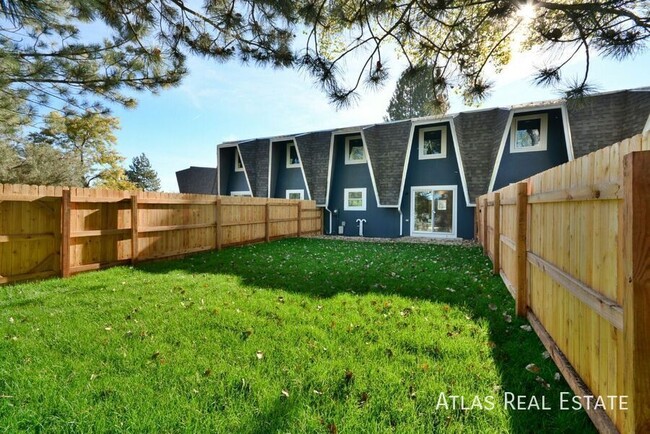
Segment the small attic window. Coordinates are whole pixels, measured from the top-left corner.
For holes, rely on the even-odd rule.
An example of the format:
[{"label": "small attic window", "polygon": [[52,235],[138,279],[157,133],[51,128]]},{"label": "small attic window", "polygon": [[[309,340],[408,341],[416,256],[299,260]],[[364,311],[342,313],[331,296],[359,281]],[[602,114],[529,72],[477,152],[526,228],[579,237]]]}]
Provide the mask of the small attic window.
[{"label": "small attic window", "polygon": [[361,136],[353,136],[345,138],[345,164],[359,164],[366,163],[366,157],[364,149],[363,142]]},{"label": "small attic window", "polygon": [[422,128],[419,131],[419,159],[437,159],[446,158],[447,139],[446,128],[445,126]]},{"label": "small attic window", "polygon": [[244,170],[243,162],[242,161],[241,156],[238,149],[236,150],[235,167],[235,172],[243,172]]},{"label": "small attic window", "polygon": [[287,148],[286,152],[287,156],[286,161],[286,168],[300,168],[300,161],[296,145],[292,142],[287,142]]},{"label": "small attic window", "polygon": [[511,153],[542,151],[547,150],[548,120],[547,114],[522,116],[513,118],[512,125],[510,143],[510,149]]}]

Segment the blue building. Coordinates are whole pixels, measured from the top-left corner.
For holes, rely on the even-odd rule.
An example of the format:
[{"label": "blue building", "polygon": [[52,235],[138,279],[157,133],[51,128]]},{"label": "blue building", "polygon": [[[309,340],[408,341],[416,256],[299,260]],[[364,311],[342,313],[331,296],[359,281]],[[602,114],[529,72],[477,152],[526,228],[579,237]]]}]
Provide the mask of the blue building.
[{"label": "blue building", "polygon": [[475,200],[479,196],[650,129],[650,87],[595,95],[576,101],[551,101],[504,108],[495,108],[371,125],[219,144],[217,148],[217,193],[223,195],[242,195],[313,200],[325,210],[325,233],[354,236],[387,237],[415,236],[449,238],[474,238]]}]

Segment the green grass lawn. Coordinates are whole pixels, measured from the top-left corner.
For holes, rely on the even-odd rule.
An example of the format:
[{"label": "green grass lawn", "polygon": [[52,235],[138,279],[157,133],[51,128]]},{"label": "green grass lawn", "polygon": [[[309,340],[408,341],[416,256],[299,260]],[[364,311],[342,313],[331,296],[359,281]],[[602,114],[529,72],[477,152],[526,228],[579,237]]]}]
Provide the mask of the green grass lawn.
[{"label": "green grass lawn", "polygon": [[[534,332],[520,328],[527,323],[514,315],[514,302],[498,277],[491,276],[489,260],[476,248],[422,244],[382,244],[310,239],[294,239],[196,255],[183,260],[151,263],[35,283],[0,288],[0,431],[91,432],[123,431],[134,432],[302,433],[443,432],[593,432],[593,427],[583,411],[559,411],[559,393],[569,391],[564,381],[555,381],[556,366],[543,356],[544,349]],[[505,392],[543,399],[552,410],[514,410],[504,407]],[[487,408],[486,397],[494,396],[494,410],[470,408],[476,395]],[[452,406],[452,395],[464,396],[464,408]],[[540,369],[535,373],[525,369],[531,362]],[[441,405],[441,392],[447,399],[448,409]]]}]

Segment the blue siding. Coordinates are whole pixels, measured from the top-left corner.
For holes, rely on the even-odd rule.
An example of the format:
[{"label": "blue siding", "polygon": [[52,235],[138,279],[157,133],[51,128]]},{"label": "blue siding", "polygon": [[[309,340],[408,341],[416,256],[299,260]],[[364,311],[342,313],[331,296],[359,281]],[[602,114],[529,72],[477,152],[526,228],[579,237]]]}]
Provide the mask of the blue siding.
[{"label": "blue siding", "polygon": [[[444,123],[422,125],[415,127],[413,136],[411,140],[411,147],[408,166],[401,207],[404,220],[403,232],[405,236],[410,235],[411,213],[411,187],[445,185],[453,185],[457,187],[456,198],[457,210],[456,221],[458,238],[474,239],[474,207],[467,207],[461,179],[458,161],[454,146],[450,122]],[[443,126],[447,127],[447,137],[446,158],[419,160],[419,135],[420,129],[435,126]]]},{"label": "blue siding", "polygon": [[497,190],[512,183],[520,181],[533,175],[564,163],[568,161],[567,150],[561,109],[553,109],[541,111],[518,113],[513,116],[513,122],[519,116],[525,116],[544,113],[548,114],[548,128],[547,147],[546,151],[539,151],[515,153],[510,152],[510,124],[505,145],[495,181],[493,190]]},{"label": "blue siding", "polygon": [[274,142],[272,152],[272,172],[271,197],[280,198],[286,198],[286,190],[300,189],[304,190],[304,198],[309,199],[302,172],[301,167],[293,168],[286,168],[286,162],[287,142]]},{"label": "blue siding", "polygon": [[[368,164],[359,164],[345,165],[345,137],[356,136],[360,134],[336,135],[334,142],[333,164],[329,200],[329,207],[331,211],[337,210],[332,219],[332,233],[337,234],[339,225],[345,221],[344,236],[358,236],[359,230],[356,219],[366,219],[364,226],[364,236],[373,237],[399,237],[399,214],[396,208],[378,208],[374,190],[372,184]],[[344,211],[344,188],[366,188],[366,211]],[[325,229],[329,231],[329,217],[326,213],[326,219]]]},{"label": "blue siding", "polygon": [[235,160],[237,149],[234,147],[219,148],[219,165],[220,187],[220,194],[224,195],[228,195],[233,191],[249,191],[248,183],[244,172],[235,172]]}]

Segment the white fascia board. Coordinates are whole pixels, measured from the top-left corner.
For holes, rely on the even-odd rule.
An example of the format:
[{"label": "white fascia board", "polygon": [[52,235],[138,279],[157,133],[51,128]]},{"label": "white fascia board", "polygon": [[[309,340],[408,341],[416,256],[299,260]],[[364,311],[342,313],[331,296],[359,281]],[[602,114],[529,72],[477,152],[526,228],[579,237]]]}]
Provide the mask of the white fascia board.
[{"label": "white fascia board", "polygon": [[243,158],[241,158],[241,153],[239,148],[239,144],[236,145],[237,151],[239,153],[242,164],[242,168],[243,167],[246,180],[249,190],[250,194],[251,192],[251,197],[255,197],[254,196],[252,189],[247,172],[246,167],[246,165]]},{"label": "white fascia board", "polygon": [[502,138],[497,155],[492,171],[491,177],[487,193],[492,192],[500,163],[502,158],[502,155],[504,151],[505,145],[509,135],[512,122],[515,111],[511,110],[507,121],[505,127]]},{"label": "white fascia board", "polygon": [[330,146],[328,162],[328,168],[327,183],[325,203],[325,207],[329,209],[329,202],[331,186],[331,181],[333,165],[333,149],[335,137],[335,133],[331,133]]},{"label": "white fascia board", "polygon": [[303,161],[300,152],[298,144],[294,137],[289,140],[293,141],[294,145],[296,148],[296,152],[297,152],[300,163],[300,169],[302,174],[303,180],[307,194],[308,200],[311,200],[311,195],[306,177],[304,170]]},{"label": "white fascia board", "polygon": [[396,208],[399,206],[389,205],[381,205],[379,197],[373,169],[371,159],[368,150],[366,142],[365,135],[363,130],[361,130],[362,143],[363,143],[365,155],[366,155],[367,163],[371,179],[371,181],[375,195],[377,207],[380,208]]},{"label": "white fascia board", "polygon": [[563,124],[568,161],[572,161],[575,159],[570,127],[568,112],[565,102],[561,107],[561,112]]},{"label": "white fascia board", "polygon": [[470,200],[468,192],[467,184],[465,176],[464,168],[462,160],[462,156],[460,152],[459,145],[456,133],[455,124],[452,117],[449,121],[451,129],[452,139],[454,143],[454,149],[456,154],[457,164],[460,174],[462,187],[465,197],[466,202],[466,206],[470,206]]},{"label": "white fascia board", "polygon": [[[413,141],[414,132],[415,130],[416,122],[412,121],[411,124],[411,129],[408,137],[409,137],[408,141],[406,154],[404,163],[401,183],[399,196],[398,203],[398,208],[402,209],[401,208],[404,193],[406,174],[407,176],[407,170],[409,165],[411,149]],[[417,126],[421,124],[420,122],[417,122]]]}]

